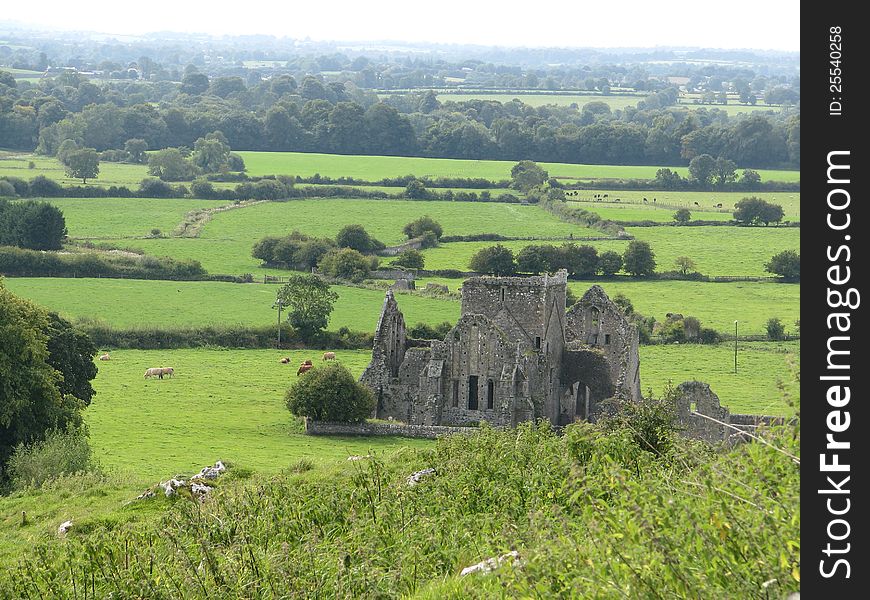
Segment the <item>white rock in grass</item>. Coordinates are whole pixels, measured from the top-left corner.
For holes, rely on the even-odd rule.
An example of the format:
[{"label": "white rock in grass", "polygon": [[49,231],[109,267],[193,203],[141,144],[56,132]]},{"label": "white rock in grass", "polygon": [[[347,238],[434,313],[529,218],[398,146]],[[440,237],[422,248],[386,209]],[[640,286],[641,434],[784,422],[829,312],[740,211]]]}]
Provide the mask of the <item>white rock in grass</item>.
[{"label": "white rock in grass", "polygon": [[416,472],[410,475],[407,479],[407,485],[412,486],[417,485],[423,477],[434,475],[436,472],[434,468],[428,468]]},{"label": "white rock in grass", "polygon": [[512,551],[498,557],[494,557],[486,559],[474,565],[464,568],[459,575],[463,576],[475,573],[488,573],[494,570],[500,566],[505,562],[512,562],[518,559],[519,555],[517,551]]},{"label": "white rock in grass", "polygon": [[191,493],[195,496],[201,499],[210,492],[213,490],[210,486],[194,482],[191,485]]},{"label": "white rock in grass", "polygon": [[58,535],[64,535],[72,528],[73,524],[73,520],[67,520],[60,524],[58,531]]}]

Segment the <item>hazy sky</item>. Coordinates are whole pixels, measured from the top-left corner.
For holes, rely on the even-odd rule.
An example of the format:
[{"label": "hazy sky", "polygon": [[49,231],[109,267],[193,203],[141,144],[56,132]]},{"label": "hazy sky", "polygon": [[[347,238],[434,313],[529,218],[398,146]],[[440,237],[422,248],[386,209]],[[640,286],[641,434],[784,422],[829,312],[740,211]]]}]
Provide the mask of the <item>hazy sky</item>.
[{"label": "hazy sky", "polygon": [[140,34],[152,31],[189,31],[216,34],[265,34],[322,40],[398,40],[516,46],[648,47],[655,46],[687,46],[799,50],[799,2],[779,0],[729,0],[722,2],[691,0],[575,0],[570,2],[562,0],[302,0],[193,0],[42,0],[33,3],[9,0],[0,11],[0,18],[45,27],[124,34]]}]

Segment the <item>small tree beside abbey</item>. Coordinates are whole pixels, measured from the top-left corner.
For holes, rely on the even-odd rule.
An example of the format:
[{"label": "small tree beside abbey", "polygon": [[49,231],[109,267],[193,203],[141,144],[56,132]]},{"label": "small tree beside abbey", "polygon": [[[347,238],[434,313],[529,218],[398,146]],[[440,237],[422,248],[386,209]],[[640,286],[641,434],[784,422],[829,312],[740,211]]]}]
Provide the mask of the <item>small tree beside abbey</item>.
[{"label": "small tree beside abbey", "polygon": [[364,421],[372,412],[375,406],[375,397],[365,385],[359,383],[347,369],[339,363],[333,362],[312,370],[301,377],[287,392],[285,398],[288,409],[295,415],[317,420],[355,423]]}]

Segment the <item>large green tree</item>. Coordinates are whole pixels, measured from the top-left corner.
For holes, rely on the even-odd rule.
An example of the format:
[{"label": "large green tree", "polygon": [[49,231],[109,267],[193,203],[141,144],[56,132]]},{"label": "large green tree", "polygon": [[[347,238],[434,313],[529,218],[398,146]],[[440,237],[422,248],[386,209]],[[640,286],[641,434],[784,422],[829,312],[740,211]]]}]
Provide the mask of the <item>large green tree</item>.
[{"label": "large green tree", "polygon": [[331,290],[329,284],[319,277],[312,274],[292,274],[287,283],[277,292],[277,301],[289,310],[287,319],[293,328],[298,331],[303,338],[309,338],[327,326],[335,302],[338,298],[338,294]]},{"label": "large green tree", "polygon": [[59,391],[60,375],[49,363],[48,337],[45,332],[49,327],[49,320],[45,311],[28,301],[14,295],[5,288],[0,280],[0,469],[2,469],[17,444],[38,441],[51,429],[64,429],[81,424],[80,412],[84,403],[72,395],[64,395]]},{"label": "large green tree", "polygon": [[510,249],[500,244],[483,248],[473,255],[469,265],[472,270],[479,273],[484,273],[502,276],[516,273],[516,266],[513,253]]},{"label": "large green tree", "polygon": [[523,160],[514,165],[511,170],[511,187],[525,193],[534,188],[541,185],[548,180],[548,172],[542,168],[533,161],[527,160]]},{"label": "large green tree", "polygon": [[636,240],[632,240],[629,244],[623,256],[623,263],[625,271],[634,276],[650,276],[654,271],[656,266],[655,255],[650,246],[647,242]]},{"label": "large green tree", "polygon": [[47,327],[44,331],[47,336],[47,347],[49,354],[47,362],[63,376],[57,387],[63,395],[71,395],[82,401],[87,406],[96,392],[90,383],[97,376],[97,369],[93,360],[97,350],[89,336],[55,313],[48,313]]},{"label": "large green tree", "polygon": [[64,161],[65,170],[67,175],[81,180],[84,185],[89,178],[94,178],[98,176],[99,172],[99,155],[95,149],[91,148],[82,148],[70,152],[65,156]]}]

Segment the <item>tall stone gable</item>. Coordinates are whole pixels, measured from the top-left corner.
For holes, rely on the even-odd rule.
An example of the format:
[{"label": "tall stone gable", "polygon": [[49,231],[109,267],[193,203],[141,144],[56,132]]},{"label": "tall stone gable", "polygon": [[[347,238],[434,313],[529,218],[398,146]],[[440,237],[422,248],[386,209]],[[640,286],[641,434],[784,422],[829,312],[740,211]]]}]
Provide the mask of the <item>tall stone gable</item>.
[{"label": "tall stone gable", "polygon": [[639,337],[637,330],[625,317],[620,309],[609,298],[600,286],[594,284],[567,313],[566,341],[577,343],[602,352],[610,365],[614,396],[622,400],[639,401],[641,397],[640,378],[640,365],[638,349]]},{"label": "tall stone gable", "polygon": [[[526,277],[474,277],[463,282],[460,320],[444,339],[425,343],[406,339],[405,322],[392,291],[387,292],[375,334],[372,359],[360,380],[374,392],[378,400],[373,416],[414,424],[435,425],[465,425],[483,420],[495,425],[512,426],[527,420],[544,417],[556,424],[589,417],[590,400],[598,401],[604,392],[630,399],[640,399],[637,354],[637,333],[597,285],[584,296],[586,310],[597,309],[597,324],[576,306],[566,313],[567,272],[561,271],[552,276]],[[592,331],[609,332],[607,342],[592,337]],[[581,360],[590,353],[598,360]],[[599,385],[612,379],[613,385]]]}]

